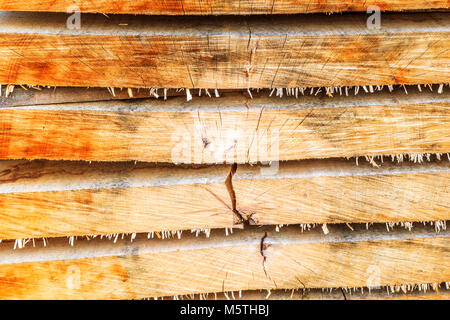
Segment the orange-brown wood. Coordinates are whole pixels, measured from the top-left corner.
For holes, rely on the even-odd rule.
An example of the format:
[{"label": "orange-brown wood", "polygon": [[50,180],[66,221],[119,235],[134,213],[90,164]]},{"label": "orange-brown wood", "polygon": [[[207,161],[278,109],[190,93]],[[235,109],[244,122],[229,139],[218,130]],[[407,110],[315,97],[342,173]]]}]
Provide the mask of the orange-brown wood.
[{"label": "orange-brown wood", "polygon": [[379,94],[329,98],[305,97],[284,99],[261,97],[253,99],[240,95],[225,95],[218,99],[197,98],[188,103],[181,97],[167,101],[101,102],[78,104],[63,104],[29,107],[0,109],[0,159],[34,159],[112,161],[124,161],[135,160],[153,162],[192,163],[244,163],[248,162],[336,157],[346,157],[411,153],[450,153],[450,93],[438,94],[412,93],[408,95],[400,91],[395,94],[383,93]]},{"label": "orange-brown wood", "polygon": [[155,17],[149,20],[144,17],[115,16],[108,18],[101,15],[81,17],[80,29],[68,29],[66,25],[67,14],[32,14],[4,12],[0,16],[0,83],[61,86],[138,87],[151,88],[279,88],[335,86],[382,85],[431,83],[448,83],[450,79],[448,67],[450,63],[450,13],[407,14],[384,14],[380,30],[368,29],[366,14],[327,16],[317,20],[315,16],[291,16],[275,20],[268,17],[200,17],[193,20],[182,17]]},{"label": "orange-brown wood", "polygon": [[90,1],[86,0],[47,0],[41,1],[33,0],[29,1],[23,0],[0,0],[0,10],[29,11],[53,11],[65,12],[77,6],[81,12],[146,14],[181,15],[209,15],[232,14],[282,14],[328,12],[361,11],[365,11],[371,6],[376,5],[382,10],[411,10],[445,8],[450,7],[449,0],[397,0],[393,1],[383,0],[372,0],[361,2],[356,2],[349,0],[314,0],[310,1],[304,0],[210,0],[203,1],[191,0],[136,0],[132,1],[120,0],[111,1],[105,0]]},{"label": "orange-brown wood", "polygon": [[437,234],[432,231],[422,231],[390,233],[381,230],[368,232],[360,230],[354,232],[330,228],[330,235],[324,236],[317,232],[300,233],[298,227],[290,230],[265,234],[263,229],[235,233],[227,238],[214,234],[209,239],[155,240],[136,239],[133,243],[124,240],[117,243],[93,240],[77,243],[73,249],[67,250],[67,246],[52,245],[51,240],[47,248],[32,248],[13,251],[7,245],[0,253],[0,297],[4,299],[100,299],[137,298],[179,295],[194,293],[235,291],[240,290],[338,287],[351,287],[422,283],[438,283],[450,280],[449,232]]}]

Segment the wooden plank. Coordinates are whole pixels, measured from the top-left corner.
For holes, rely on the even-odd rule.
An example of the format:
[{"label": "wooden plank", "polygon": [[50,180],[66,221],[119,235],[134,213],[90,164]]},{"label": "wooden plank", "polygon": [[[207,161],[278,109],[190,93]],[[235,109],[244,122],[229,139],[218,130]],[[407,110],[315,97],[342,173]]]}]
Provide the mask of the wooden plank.
[{"label": "wooden plank", "polygon": [[[230,185],[225,182],[231,166],[218,166],[196,169],[161,166],[155,167],[149,164],[64,162],[34,161],[0,161],[0,239],[19,239],[146,232],[241,227],[240,218],[246,218],[252,225],[285,224],[385,222],[406,222],[450,220],[448,192],[450,175],[450,162],[439,163],[384,165],[379,169],[363,163],[357,168],[353,161],[324,160],[295,162],[281,165],[278,172],[272,176],[260,176],[259,166],[249,170],[244,167],[239,167],[232,184],[236,201],[235,205],[229,196]],[[240,215],[235,215],[232,210],[236,205]]]},{"label": "wooden plank", "polygon": [[3,289],[0,293],[2,299],[73,299],[137,298],[180,295],[194,293],[266,289],[275,289],[367,286],[413,283],[438,283],[450,280],[450,268],[449,231],[437,234],[432,230],[401,231],[394,233],[387,233],[382,225],[380,230],[368,232],[361,230],[353,231],[332,227],[328,236],[315,232],[300,233],[298,227],[278,233],[257,229],[236,232],[228,238],[215,233],[209,238],[199,238],[176,240],[149,240],[138,238],[133,242],[121,241],[115,244],[110,241],[93,240],[80,242],[73,248],[51,242],[48,247],[17,250],[3,244],[0,254],[0,284]]},{"label": "wooden plank", "polygon": [[0,108],[0,159],[37,159],[105,161],[135,161],[182,163],[242,163],[262,161],[361,156],[412,153],[449,153],[450,147],[450,92],[445,92],[441,95],[426,93],[405,95],[402,91],[394,94],[384,93],[369,95],[330,98],[306,97],[280,99],[276,98],[260,97],[251,100],[246,96],[237,94],[225,95],[217,99],[202,97],[187,103],[185,98],[181,97],[165,101],[152,100],[127,102],[105,102],[47,105],[16,108]]},{"label": "wooden plank", "polygon": [[82,18],[81,29],[70,29],[66,27],[67,14],[1,12],[0,17],[0,83],[56,86],[174,88],[218,88],[227,89],[317,87],[435,83],[448,83],[450,79],[448,67],[450,63],[450,13],[404,14],[384,14],[380,31],[367,28],[367,14],[326,16],[323,20],[312,16],[292,16],[276,19],[269,17],[200,17],[193,20],[185,17],[155,17],[149,20],[144,17],[88,15]]},{"label": "wooden plank", "polygon": [[105,0],[90,1],[86,0],[45,0],[41,1],[33,0],[29,1],[21,0],[0,0],[0,10],[25,11],[42,11],[65,12],[74,6],[78,6],[81,12],[135,14],[174,15],[210,15],[239,14],[243,15],[252,14],[286,14],[328,12],[366,11],[369,6],[375,5],[387,11],[431,9],[448,8],[450,4],[447,0],[397,0],[393,1],[383,0],[370,0],[360,4],[349,0],[314,0],[310,1],[302,0],[230,0],[226,1],[220,0],[211,0],[203,1],[185,0],[181,1],[177,0],[137,0],[133,1],[117,0],[113,2]]},{"label": "wooden plank", "polygon": [[29,162],[21,161],[4,162],[0,163],[1,180],[0,185],[0,218],[1,222],[0,239],[14,239],[102,234],[146,232],[167,230],[219,228],[232,227],[234,223],[230,197],[225,182],[231,166],[219,166],[207,168],[185,168],[137,163],[91,163],[33,161]]},{"label": "wooden plank", "polygon": [[308,161],[281,163],[278,167],[272,168],[273,174],[265,174],[261,167],[239,166],[233,180],[233,185],[237,198],[237,211],[252,224],[264,225],[271,224],[349,223],[396,222],[450,220],[450,200],[448,196],[450,189],[450,163],[446,160],[429,164],[391,164],[390,157],[385,164],[380,162],[381,167],[373,168],[369,163],[362,163],[357,167],[353,162],[327,161],[318,162]]}]

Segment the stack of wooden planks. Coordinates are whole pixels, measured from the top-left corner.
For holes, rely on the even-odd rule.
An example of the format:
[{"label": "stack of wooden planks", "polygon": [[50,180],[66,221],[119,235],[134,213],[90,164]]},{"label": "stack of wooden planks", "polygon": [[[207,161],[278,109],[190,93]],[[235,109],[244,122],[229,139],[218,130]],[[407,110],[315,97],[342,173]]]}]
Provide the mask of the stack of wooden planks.
[{"label": "stack of wooden planks", "polygon": [[[0,227],[0,299],[384,299],[450,299],[450,230],[446,230],[450,214],[450,7],[448,0],[415,1],[397,0],[386,1],[308,0],[109,1],[65,0],[0,0]],[[375,28],[367,22],[369,17],[381,19]]]}]

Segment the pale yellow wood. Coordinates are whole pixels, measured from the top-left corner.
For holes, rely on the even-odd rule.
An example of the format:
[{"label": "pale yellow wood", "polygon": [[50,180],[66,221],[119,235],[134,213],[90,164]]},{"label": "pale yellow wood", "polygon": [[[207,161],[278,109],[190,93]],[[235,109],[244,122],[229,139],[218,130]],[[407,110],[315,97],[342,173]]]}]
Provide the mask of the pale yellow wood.
[{"label": "pale yellow wood", "polygon": [[79,29],[67,23],[68,14],[22,13],[1,12],[0,17],[0,83],[60,86],[168,88],[220,88],[224,89],[318,87],[442,83],[448,83],[450,78],[448,67],[450,63],[450,24],[449,13],[405,14],[383,14],[380,30],[367,27],[368,14],[322,16],[319,20],[313,15],[284,17],[280,20],[269,17],[203,17],[192,19],[181,17],[153,17],[120,16],[82,15]]},{"label": "pale yellow wood", "polygon": [[436,221],[437,220],[450,220],[450,200],[448,196],[450,191],[450,163],[446,157],[437,162],[418,164],[405,163],[393,164],[390,157],[386,157],[383,164],[377,159],[379,167],[375,168],[364,159],[359,159],[359,166],[353,161],[340,161],[334,160],[317,162],[307,161],[272,164],[272,167],[246,166],[239,166],[233,180],[233,185],[237,198],[237,211],[251,223],[263,225],[270,224],[348,223]]},{"label": "pale yellow wood", "polygon": [[314,232],[301,234],[298,227],[282,232],[265,234],[263,229],[235,233],[226,240],[214,233],[210,239],[154,240],[136,239],[134,243],[120,241],[115,244],[111,242],[98,242],[80,243],[70,250],[65,246],[49,246],[43,249],[33,248],[13,251],[6,247],[0,252],[1,258],[0,273],[1,297],[5,299],[63,299],[76,298],[80,299],[137,298],[180,295],[194,293],[265,289],[338,287],[351,287],[421,283],[437,283],[450,280],[449,232],[437,234],[432,231],[422,231],[390,233],[381,230],[368,232],[360,230],[353,232],[333,228],[327,237]]}]

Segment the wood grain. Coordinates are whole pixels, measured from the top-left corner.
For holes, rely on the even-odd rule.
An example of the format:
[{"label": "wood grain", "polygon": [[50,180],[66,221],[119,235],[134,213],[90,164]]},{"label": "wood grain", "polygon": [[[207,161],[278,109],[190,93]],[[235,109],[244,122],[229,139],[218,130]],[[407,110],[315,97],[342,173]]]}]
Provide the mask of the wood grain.
[{"label": "wood grain", "polygon": [[373,168],[369,163],[361,163],[359,167],[351,162],[328,161],[316,162],[296,162],[282,163],[277,167],[272,168],[273,173],[265,174],[261,167],[239,166],[233,180],[233,185],[237,198],[237,210],[253,224],[264,225],[270,224],[327,223],[337,223],[404,222],[450,220],[450,200],[448,196],[450,189],[450,163],[446,160],[430,164],[391,164],[391,159],[387,159],[387,163],[380,163],[381,168]]},{"label": "wood grain", "polygon": [[[249,230],[235,233],[227,238],[215,235],[208,239],[152,241],[136,239],[133,243],[120,241],[115,244],[107,242],[86,241],[69,250],[65,246],[50,245],[46,248],[32,248],[13,251],[7,246],[1,251],[0,282],[3,289],[0,293],[2,299],[121,299],[179,295],[195,293],[245,290],[335,287],[441,282],[450,280],[449,232],[437,234],[432,230],[391,233],[385,231],[369,232],[332,229],[328,236],[313,232],[299,233],[298,227],[289,231],[270,233],[264,239],[265,229]],[[265,261],[261,253],[261,240],[263,242]]]},{"label": "wood grain", "polygon": [[144,17],[87,15],[82,17],[81,29],[68,29],[66,25],[67,15],[62,14],[2,12],[0,16],[0,83],[9,84],[48,85],[52,86],[174,88],[218,88],[227,89],[304,87],[448,83],[450,79],[448,67],[450,63],[450,13],[405,14],[384,14],[380,30],[371,30],[366,26],[367,14],[325,16],[322,20],[312,16],[289,16],[279,20],[268,17],[199,17],[194,20],[182,17],[155,17],[150,20]]},{"label": "wood grain", "polygon": [[0,108],[0,159],[33,159],[111,161],[135,161],[182,163],[255,163],[259,161],[285,160],[413,153],[449,153],[450,147],[450,92],[445,92],[441,95],[424,92],[420,94],[397,92],[332,98],[324,97],[274,98],[260,97],[253,99],[238,94],[224,95],[216,100],[204,97],[187,102],[185,98],[180,97],[165,101],[154,100],[126,102],[121,101],[49,105],[15,108]]},{"label": "wood grain", "polygon": [[[232,212],[234,207],[225,180],[232,166],[217,166],[201,168],[184,168],[128,163],[101,163],[38,161],[1,161],[0,166],[0,239],[18,239],[147,232],[158,231],[242,227],[239,217]],[[252,224],[266,225],[283,224],[386,222],[409,222],[450,220],[448,189],[450,185],[450,163],[446,161],[435,163],[391,165],[387,163],[377,169],[366,163],[356,167],[353,161],[323,160],[294,162],[281,165],[275,175],[261,175],[260,167],[246,168],[240,166],[232,181],[236,198],[236,206],[240,214]]]},{"label": "wood grain", "polygon": [[230,197],[225,184],[225,180],[230,170],[230,166],[218,166],[210,168],[183,168],[167,166],[153,166],[148,164],[118,163],[90,163],[36,161],[32,162],[15,161],[11,162],[0,162],[1,181],[0,186],[0,239],[13,239],[123,233],[232,227],[234,223]]},{"label": "wood grain", "polygon": [[448,8],[450,4],[447,0],[415,0],[397,0],[393,1],[383,0],[371,0],[360,3],[348,0],[315,0],[311,1],[301,0],[228,0],[209,0],[205,1],[187,0],[136,0],[132,1],[120,0],[111,1],[105,0],[90,1],[84,0],[47,0],[41,1],[33,0],[29,1],[21,0],[0,0],[0,10],[27,11],[42,11],[65,12],[74,5],[79,7],[80,12],[109,13],[147,14],[164,15],[191,15],[254,14],[283,14],[329,12],[362,11],[366,11],[369,6],[376,5],[382,10],[391,11]]}]

